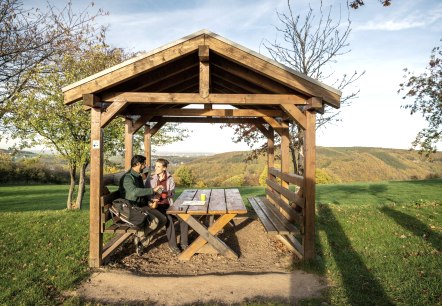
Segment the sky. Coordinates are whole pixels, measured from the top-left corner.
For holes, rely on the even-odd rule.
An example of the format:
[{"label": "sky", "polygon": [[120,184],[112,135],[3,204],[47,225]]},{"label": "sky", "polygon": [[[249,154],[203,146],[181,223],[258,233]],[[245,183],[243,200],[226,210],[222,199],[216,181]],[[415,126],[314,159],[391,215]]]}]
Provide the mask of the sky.
[{"label": "sky", "polygon": [[[400,107],[413,101],[404,99],[398,94],[399,84],[404,81],[404,67],[418,74],[423,72],[429,60],[432,48],[439,45],[442,37],[442,0],[393,0],[391,7],[383,7],[378,1],[372,0],[359,9],[349,11],[352,30],[348,40],[350,52],[337,58],[337,62],[328,68],[337,76],[354,72],[365,73],[352,90],[360,90],[359,98],[350,105],[341,109],[340,122],[317,130],[317,146],[348,147],[358,146],[409,149],[415,136],[426,124],[419,114],[411,116],[407,110]],[[96,0],[92,9],[102,8],[110,14],[96,20],[100,23],[108,26],[107,41],[115,47],[122,47],[132,51],[151,50],[203,29],[207,29],[226,38],[264,55],[270,56],[262,44],[263,40],[282,40],[275,27],[280,25],[276,12],[287,12],[287,0],[198,0],[180,1],[132,0],[120,1]],[[220,129],[219,125],[201,124],[187,124],[193,135],[182,142],[156,148],[160,152],[207,152],[214,153],[249,149],[248,145],[232,143],[232,132],[227,129]],[[328,9],[332,4],[332,15],[336,18],[341,13],[343,17],[347,17],[346,0],[323,0],[323,8]],[[309,1],[291,0],[293,12],[304,16],[309,6]],[[75,8],[84,9],[90,1],[74,1]],[[310,0],[313,10],[318,11],[320,0]],[[37,5],[30,1],[25,1],[26,5]],[[323,82],[333,86],[331,79]],[[437,148],[442,151],[442,143]]]}]

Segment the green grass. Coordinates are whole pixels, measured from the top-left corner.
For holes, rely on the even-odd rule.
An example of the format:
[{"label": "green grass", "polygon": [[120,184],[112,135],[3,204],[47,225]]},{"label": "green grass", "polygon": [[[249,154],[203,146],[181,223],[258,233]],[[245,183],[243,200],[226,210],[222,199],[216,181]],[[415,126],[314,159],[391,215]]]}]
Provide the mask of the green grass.
[{"label": "green grass", "polygon": [[[442,305],[442,180],[426,181],[361,183],[317,186],[317,257],[309,263],[295,265],[326,277],[331,286],[323,298],[303,301],[304,305],[321,305],[325,302],[334,305]],[[12,305],[55,304],[63,303],[62,292],[71,289],[88,276],[90,272],[87,266],[88,250],[88,209],[89,193],[85,195],[85,209],[81,211],[65,211],[67,186],[9,186],[0,188],[0,255],[2,259],[0,267],[0,304]],[[263,187],[243,187],[239,189],[244,200],[250,196],[261,196],[265,193]]]}]

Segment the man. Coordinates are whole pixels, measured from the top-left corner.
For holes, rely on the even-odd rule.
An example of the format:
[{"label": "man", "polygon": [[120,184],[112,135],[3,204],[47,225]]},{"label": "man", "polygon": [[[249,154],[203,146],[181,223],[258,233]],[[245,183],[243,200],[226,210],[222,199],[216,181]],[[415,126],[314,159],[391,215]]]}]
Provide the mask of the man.
[{"label": "man", "polygon": [[[142,208],[143,211],[148,213],[150,218],[150,222],[146,222],[144,232],[140,231],[138,237],[143,247],[147,247],[149,244],[153,235],[161,229],[167,223],[167,218],[157,210],[149,207],[148,204],[148,198],[154,194],[161,187],[149,188],[144,187],[143,181],[141,174],[146,167],[146,157],[139,155],[135,155],[131,160],[131,169],[122,176],[119,186],[120,195],[131,203]],[[142,248],[139,244],[137,247]]]}]

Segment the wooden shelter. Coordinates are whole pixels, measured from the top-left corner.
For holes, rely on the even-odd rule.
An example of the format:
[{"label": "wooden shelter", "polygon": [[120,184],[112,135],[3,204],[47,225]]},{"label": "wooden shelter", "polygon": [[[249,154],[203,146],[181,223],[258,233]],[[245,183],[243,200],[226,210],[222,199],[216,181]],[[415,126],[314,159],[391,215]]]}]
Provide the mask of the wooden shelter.
[{"label": "wooden shelter", "polygon": [[[90,228],[90,267],[100,267],[111,249],[122,243],[130,235],[122,236],[111,246],[103,247],[103,234],[105,230],[102,220],[103,204],[101,200],[103,193],[103,135],[106,125],[117,116],[125,117],[125,167],[130,168],[130,160],[133,154],[132,135],[144,126],[146,158],[150,160],[150,139],[166,122],[237,123],[253,123],[268,139],[268,174],[267,198],[295,225],[300,229],[299,236],[286,239],[286,243],[292,245],[298,256],[307,259],[314,257],[315,181],[315,132],[316,112],[324,112],[324,104],[339,108],[341,92],[319,82],[207,30],[203,30],[110,68],[63,88],[65,105],[82,100],[91,112]],[[300,176],[290,173],[289,135],[288,122],[297,123],[304,131],[304,175]],[[281,169],[274,168],[274,140],[275,132],[281,136]],[[290,184],[297,184],[302,190],[295,195],[287,189]],[[213,108],[215,104],[222,105]]]}]

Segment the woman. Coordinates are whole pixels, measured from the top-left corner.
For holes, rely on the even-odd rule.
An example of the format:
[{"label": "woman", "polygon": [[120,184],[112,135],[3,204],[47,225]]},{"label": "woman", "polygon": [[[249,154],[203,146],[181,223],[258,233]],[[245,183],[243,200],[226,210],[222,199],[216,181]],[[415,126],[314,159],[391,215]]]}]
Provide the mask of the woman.
[{"label": "woman", "polygon": [[[181,252],[177,245],[176,234],[172,216],[166,214],[167,209],[173,204],[173,198],[175,194],[175,183],[173,178],[167,170],[169,162],[165,159],[159,158],[155,163],[155,169],[154,173],[150,178],[150,187],[155,188],[161,184],[163,191],[157,196],[160,196],[156,209],[162,213],[167,217],[166,229],[166,233],[168,240],[169,247],[171,251],[177,254]],[[188,242],[188,225],[184,222],[180,221],[180,229],[181,237],[180,242],[182,249],[186,249]]]}]

